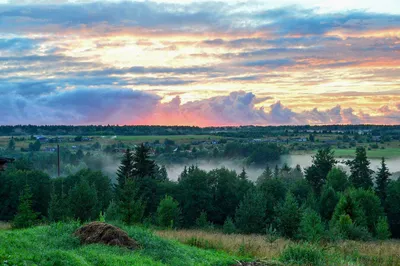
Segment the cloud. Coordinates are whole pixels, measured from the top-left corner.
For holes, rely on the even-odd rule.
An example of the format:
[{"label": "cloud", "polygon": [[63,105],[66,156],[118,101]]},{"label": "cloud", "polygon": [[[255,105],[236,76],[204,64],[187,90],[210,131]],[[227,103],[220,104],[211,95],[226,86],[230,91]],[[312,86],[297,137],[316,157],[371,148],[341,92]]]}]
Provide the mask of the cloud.
[{"label": "cloud", "polygon": [[154,94],[128,89],[95,89],[53,90],[49,89],[47,93],[34,95],[34,91],[40,84],[29,85],[32,89],[29,95],[24,93],[20,90],[3,91],[3,95],[0,99],[1,108],[0,113],[1,119],[0,124],[146,124],[214,126],[229,125],[233,126],[244,125],[272,125],[329,124],[355,124],[366,123],[379,124],[384,123],[391,124],[400,122],[400,111],[392,111],[384,116],[374,116],[362,113],[358,114],[351,108],[341,108],[339,105],[331,109],[323,110],[314,109],[309,111],[296,112],[285,106],[279,101],[271,105],[267,109],[255,107],[256,105],[272,99],[271,97],[257,97],[254,93],[241,91],[232,92],[228,95],[212,97],[207,99],[183,103],[178,95],[171,102],[161,103],[162,98]]}]

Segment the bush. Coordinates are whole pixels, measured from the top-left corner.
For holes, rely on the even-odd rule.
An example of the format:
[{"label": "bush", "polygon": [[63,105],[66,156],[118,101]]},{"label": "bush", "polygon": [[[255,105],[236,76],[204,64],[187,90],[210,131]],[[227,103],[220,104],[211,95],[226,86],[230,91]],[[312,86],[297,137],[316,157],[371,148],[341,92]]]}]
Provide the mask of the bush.
[{"label": "bush", "polygon": [[336,227],[342,238],[354,240],[358,240],[365,241],[371,240],[371,234],[369,233],[367,228],[353,223],[353,222],[348,214],[345,214],[340,216],[338,223],[337,222]]},{"label": "bush", "polygon": [[209,224],[210,225],[208,221],[207,214],[205,211],[202,211],[200,215],[196,220],[196,226],[199,228],[205,229],[209,228]]},{"label": "bush", "polygon": [[284,262],[285,264],[292,265],[314,265],[312,266],[326,265],[325,260],[326,255],[323,251],[311,245],[306,244],[298,245],[292,245],[285,249],[282,253],[280,257],[280,261]]},{"label": "bush", "polygon": [[278,205],[277,212],[277,222],[280,233],[284,236],[291,238],[295,236],[298,231],[299,225],[300,225],[301,213],[300,209],[294,197],[291,193],[288,193],[285,198],[285,202],[279,206]]},{"label": "bush", "polygon": [[300,223],[299,233],[299,237],[302,239],[313,242],[318,241],[323,237],[324,233],[324,226],[318,213],[311,209],[307,209],[302,216]]},{"label": "bush", "polygon": [[178,227],[180,223],[180,214],[179,203],[170,196],[166,195],[164,199],[161,200],[159,205],[157,209],[157,224],[163,227],[169,227],[171,228]]},{"label": "bush", "polygon": [[391,234],[389,229],[389,225],[386,217],[380,217],[378,220],[378,222],[375,229],[376,235],[376,237],[380,240],[385,240],[389,238],[390,238]]},{"label": "bush", "polygon": [[262,193],[257,190],[250,190],[245,196],[243,200],[239,205],[236,211],[236,215],[235,220],[237,229],[244,233],[261,233],[265,228],[265,223],[264,219],[265,217],[266,205]]},{"label": "bush", "polygon": [[223,228],[223,232],[226,234],[232,234],[236,232],[236,228],[234,223],[231,217],[227,217],[227,218],[224,223]]},{"label": "bush", "polygon": [[112,200],[106,210],[105,217],[107,222],[108,221],[117,221],[121,220],[121,216],[119,212],[117,203],[113,200]]},{"label": "bush", "polygon": [[12,225],[15,228],[25,228],[30,227],[37,223],[38,213],[34,212],[32,209],[32,194],[29,186],[27,185],[26,184],[25,188],[20,197],[20,203],[18,207],[18,211],[15,217],[14,218]]}]

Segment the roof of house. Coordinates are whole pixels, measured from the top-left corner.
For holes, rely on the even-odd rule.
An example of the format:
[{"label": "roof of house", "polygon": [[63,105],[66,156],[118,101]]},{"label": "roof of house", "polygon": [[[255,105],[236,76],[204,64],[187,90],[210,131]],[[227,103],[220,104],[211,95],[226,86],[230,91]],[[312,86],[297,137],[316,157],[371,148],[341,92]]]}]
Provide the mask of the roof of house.
[{"label": "roof of house", "polygon": [[4,164],[5,163],[13,162],[15,159],[11,158],[8,158],[0,157],[0,163]]}]

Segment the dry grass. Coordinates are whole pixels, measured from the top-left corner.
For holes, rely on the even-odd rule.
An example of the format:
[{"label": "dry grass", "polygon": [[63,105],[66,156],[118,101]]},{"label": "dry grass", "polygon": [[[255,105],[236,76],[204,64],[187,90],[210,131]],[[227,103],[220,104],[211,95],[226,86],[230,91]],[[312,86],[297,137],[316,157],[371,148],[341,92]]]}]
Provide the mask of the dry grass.
[{"label": "dry grass", "polygon": [[[185,244],[193,245],[204,248],[210,248],[224,251],[230,254],[237,255],[246,255],[261,259],[269,260],[278,258],[281,253],[287,246],[293,242],[282,238],[271,244],[266,241],[265,236],[259,235],[243,235],[239,234],[227,235],[222,233],[197,230],[162,230],[155,233],[163,238],[174,239]],[[339,257],[346,258],[357,263],[354,265],[400,265],[400,241],[396,240],[390,240],[388,241],[378,241],[366,242],[346,241],[325,245],[324,248],[332,257]]]},{"label": "dry grass", "polygon": [[250,255],[250,256],[262,259],[272,259],[278,257],[279,255],[291,241],[283,239],[279,239],[272,244],[266,243],[265,236],[259,235],[246,235],[236,234],[228,235],[217,232],[210,232],[198,230],[170,230],[166,231],[157,231],[156,234],[164,238],[174,239],[185,244],[194,244],[200,247],[211,248],[225,251],[234,255]]},{"label": "dry grass", "polygon": [[0,230],[7,230],[11,229],[11,225],[9,223],[1,222],[0,220]]}]

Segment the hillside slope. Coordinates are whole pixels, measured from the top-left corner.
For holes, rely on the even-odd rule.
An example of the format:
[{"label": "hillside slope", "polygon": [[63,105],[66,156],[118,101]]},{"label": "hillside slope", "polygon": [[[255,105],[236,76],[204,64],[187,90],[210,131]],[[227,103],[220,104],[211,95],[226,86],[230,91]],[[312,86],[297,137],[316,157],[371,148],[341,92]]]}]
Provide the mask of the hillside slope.
[{"label": "hillside slope", "polygon": [[100,245],[93,245],[81,246],[76,238],[71,235],[77,229],[79,225],[75,223],[59,223],[48,226],[43,226],[22,230],[10,230],[0,231],[0,263],[7,265],[147,265],[151,266],[156,265],[186,266],[195,265],[214,265],[218,266],[231,265],[235,263],[235,259],[225,253],[205,250],[184,245],[172,240],[166,240],[156,236],[144,229],[135,227],[123,227],[122,229],[128,232],[129,236],[137,240],[143,248],[139,250],[133,251],[123,248]]}]

